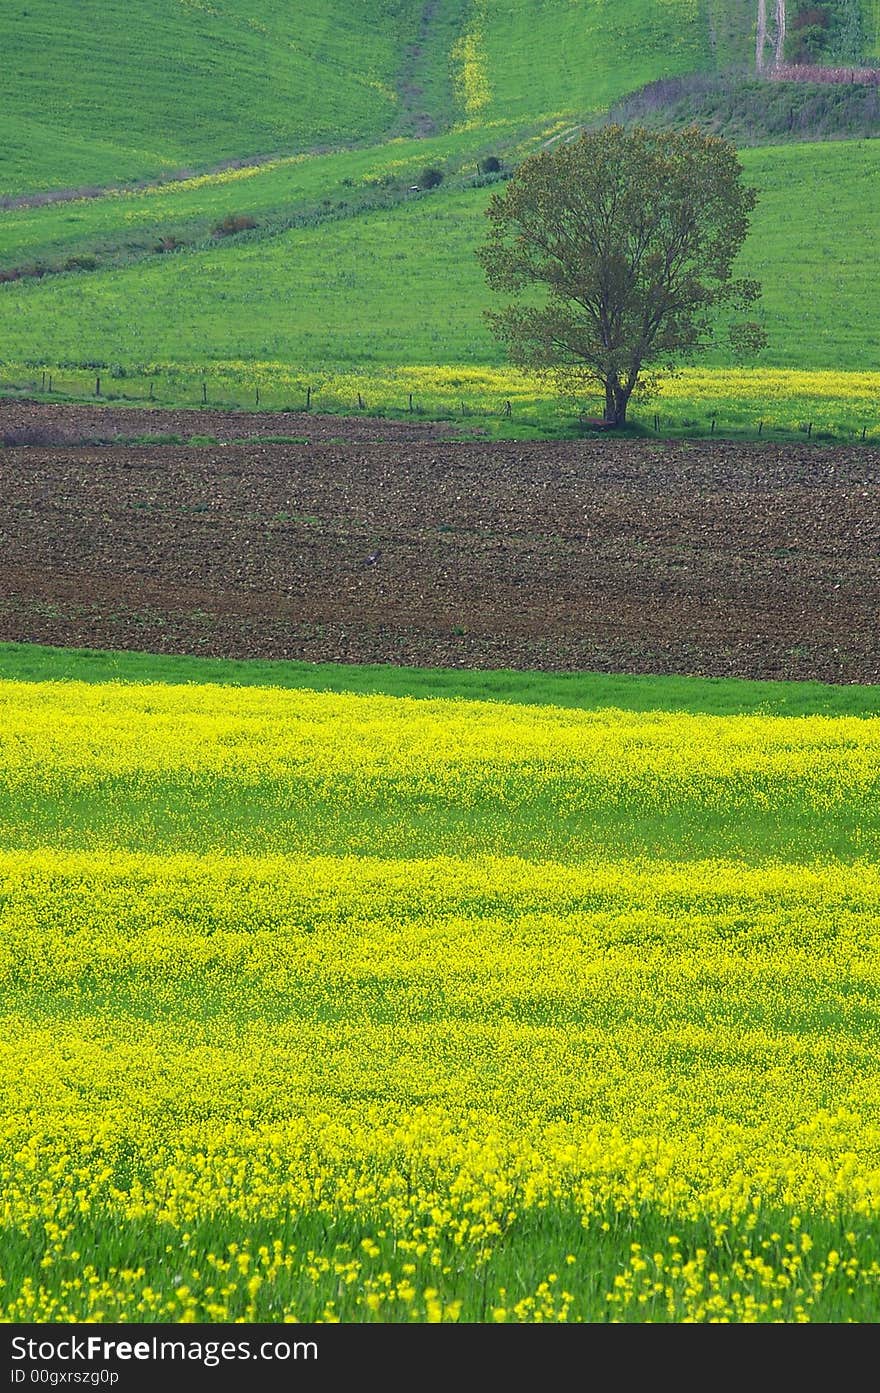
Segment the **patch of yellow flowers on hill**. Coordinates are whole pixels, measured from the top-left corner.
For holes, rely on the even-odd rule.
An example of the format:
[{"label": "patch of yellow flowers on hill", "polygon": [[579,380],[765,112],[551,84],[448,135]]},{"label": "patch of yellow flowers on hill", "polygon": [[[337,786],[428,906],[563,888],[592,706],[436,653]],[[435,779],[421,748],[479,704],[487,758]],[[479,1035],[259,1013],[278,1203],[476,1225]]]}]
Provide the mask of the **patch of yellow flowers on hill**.
[{"label": "patch of yellow flowers on hill", "polygon": [[156,684],[20,683],[0,683],[0,759],[6,788],[38,783],[51,796],[53,779],[86,787],[110,778],[165,775],[179,781],[233,779],[243,788],[280,780],[294,802],[318,794],[341,803],[376,784],[399,789],[403,811],[422,794],[437,793],[462,806],[493,795],[513,808],[542,789],[557,793],[575,809],[586,813],[594,796],[662,807],[674,799],[725,803],[741,794],[760,803],[774,794],[805,792],[820,808],[875,794],[880,783],[880,721],[851,717],[720,716],[604,709],[598,711],[462,700],[410,698],[253,688],[175,687]]}]

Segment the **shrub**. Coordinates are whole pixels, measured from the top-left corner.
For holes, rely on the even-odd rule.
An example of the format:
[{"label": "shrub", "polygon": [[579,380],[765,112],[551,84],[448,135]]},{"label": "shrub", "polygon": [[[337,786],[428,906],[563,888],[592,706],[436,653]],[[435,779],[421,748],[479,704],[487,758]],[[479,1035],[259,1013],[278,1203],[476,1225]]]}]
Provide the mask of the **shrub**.
[{"label": "shrub", "polygon": [[258,224],[256,220],[249,215],[241,214],[229,214],[214,226],[213,230],[214,236],[229,236],[244,231],[256,228]]},{"label": "shrub", "polygon": [[435,167],[425,167],[419,174],[417,182],[419,187],[423,189],[430,189],[438,186],[443,180],[443,172],[439,169]]}]

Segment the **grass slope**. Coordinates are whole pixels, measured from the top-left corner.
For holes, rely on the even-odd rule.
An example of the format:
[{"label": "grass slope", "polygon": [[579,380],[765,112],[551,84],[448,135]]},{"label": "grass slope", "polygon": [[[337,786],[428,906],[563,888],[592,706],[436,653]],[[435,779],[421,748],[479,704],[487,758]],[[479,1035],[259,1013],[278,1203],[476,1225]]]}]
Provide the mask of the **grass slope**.
[{"label": "grass slope", "polygon": [[586,114],[604,109],[621,94],[653,78],[714,66],[705,11],[690,0],[633,0],[625,5],[607,4],[602,0],[573,4],[566,0],[518,0],[472,0],[468,22],[452,53],[458,64],[457,96],[460,118],[482,125],[500,119],[582,119]]},{"label": "grass slope", "polygon": [[[153,362],[192,364],[222,360],[273,361],[312,369],[331,364],[355,368],[425,364],[499,364],[503,356],[481,315],[491,301],[473,252],[484,236],[485,189],[441,190],[395,207],[269,236],[256,232],[240,242],[150,259],[112,271],[60,275],[0,286],[0,341],[7,361],[63,364],[97,360],[131,366]],[[876,226],[880,215],[880,143],[865,141],[743,151],[746,174],[761,196],[742,258],[742,272],[755,275],[764,283],[763,312],[771,339],[764,365],[864,370],[880,359],[880,327],[865,288],[873,276]],[[726,363],[720,348],[710,361]]]},{"label": "grass slope", "polygon": [[354,9],[342,0],[238,0],[149,0],[139,5],[136,25],[126,0],[81,0],[76,4],[29,0],[26,7],[4,0],[0,6],[4,59],[0,75],[4,138],[0,152],[0,193],[114,182],[242,156],[375,136],[396,119],[399,103],[394,84],[404,48],[416,38],[420,7],[405,0],[360,0]]},{"label": "grass slope", "polygon": [[[55,389],[78,396],[94,385],[69,374],[113,371],[136,399],[156,376],[159,402],[193,401],[208,377],[214,400],[246,405],[259,385],[263,404],[286,405],[343,373],[386,379],[402,371],[437,370],[428,410],[456,409],[469,395],[464,370],[501,367],[503,355],[482,318],[490,299],[472,252],[483,236],[486,189],[473,187],[479,160],[494,152],[511,165],[526,152],[650,77],[749,65],[754,8],[743,0],[641,0],[624,8],[565,0],[441,0],[425,7],[373,0],[344,24],[341,6],[228,6],[149,0],[161,40],[120,56],[125,14],[120,5],[101,6],[99,73],[114,60],[113,73],[84,96],[90,41],[81,20],[38,4],[10,23],[14,73],[27,74],[48,41],[58,56],[59,81],[52,101],[37,87],[49,132],[61,113],[65,130],[50,140],[68,182],[81,165],[64,144],[94,141],[93,177],[110,177],[109,129],[139,142],[141,126],[167,143],[140,171],[260,149],[396,135],[371,146],[295,156],[141,191],[0,213],[0,272],[46,266],[54,273],[0,285],[0,346],[7,389],[28,382],[33,366],[52,370]],[[764,282],[763,314],[771,339],[761,367],[857,373],[880,362],[880,332],[866,288],[873,276],[879,146],[869,140],[744,151],[747,173],[762,194],[741,268]],[[873,386],[840,379],[839,386],[744,379],[673,392],[673,414],[683,424],[719,416],[748,430],[778,415],[778,425],[875,432]],[[42,160],[16,132],[35,98],[20,81],[7,104],[7,157],[34,172]],[[331,409],[355,400],[363,386],[371,404],[404,401],[411,386],[352,382],[334,387]],[[254,231],[220,242],[211,231],[228,214],[245,214],[259,224]],[[247,94],[243,110],[221,86],[224,110],[215,121],[216,65]],[[411,185],[428,163],[445,170],[445,183],[430,195],[412,195]],[[181,80],[174,126],[161,116],[172,73]],[[877,43],[877,4],[865,0],[865,35]],[[255,73],[261,42],[272,50],[272,64]],[[498,402],[517,394],[516,382],[492,388]],[[172,257],[156,253],[163,241],[183,244]],[[729,367],[722,349],[707,362]]]},{"label": "grass slope", "polygon": [[356,6],[307,0],[252,0],[234,5],[227,0],[149,0],[140,7],[134,43],[129,8],[120,0],[84,0],[75,6],[35,0],[25,9],[1,0],[5,60],[0,78],[5,137],[0,157],[0,195],[129,180],[237,157],[372,139],[383,133],[429,132],[461,120],[533,119],[594,111],[637,83],[709,62],[706,25],[689,0],[636,0],[617,18],[598,0],[574,7],[566,0],[499,5],[492,0],[366,0]]}]

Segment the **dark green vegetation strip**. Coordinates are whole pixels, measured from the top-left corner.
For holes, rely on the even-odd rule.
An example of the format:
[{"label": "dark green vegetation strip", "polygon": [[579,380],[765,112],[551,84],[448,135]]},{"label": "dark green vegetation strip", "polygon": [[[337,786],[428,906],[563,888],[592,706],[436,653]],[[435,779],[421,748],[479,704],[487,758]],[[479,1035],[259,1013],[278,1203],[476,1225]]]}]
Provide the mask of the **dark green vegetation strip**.
[{"label": "dark green vegetation strip", "polygon": [[815,141],[872,137],[880,133],[880,87],[853,83],[771,82],[702,74],[659,79],[613,106],[608,116],[624,125],[641,125],[657,128],[683,128],[694,124],[725,137],[739,146],[781,143],[787,141]]},{"label": "dark green vegetation strip", "polygon": [[390,665],[319,664],[291,661],[248,661],[6,643],[0,645],[0,679],[21,681],[154,682],[170,684],[207,683],[430,698],[439,697],[550,705],[583,709],[610,707],[633,711],[661,710],[724,715],[759,713],[791,716],[814,715],[873,717],[880,714],[880,686],[637,675],[563,672],[476,671],[398,667]]}]

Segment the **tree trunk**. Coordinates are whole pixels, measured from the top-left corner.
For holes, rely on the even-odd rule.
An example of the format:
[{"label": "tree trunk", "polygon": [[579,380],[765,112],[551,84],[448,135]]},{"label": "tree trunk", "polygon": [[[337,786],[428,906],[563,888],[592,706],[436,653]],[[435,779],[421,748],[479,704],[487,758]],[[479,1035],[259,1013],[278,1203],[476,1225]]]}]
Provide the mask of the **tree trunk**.
[{"label": "tree trunk", "polygon": [[756,70],[759,74],[764,70],[765,62],[764,52],[766,40],[767,21],[766,0],[758,0],[758,8],[756,38]]},{"label": "tree trunk", "polygon": [[633,388],[622,386],[617,377],[613,376],[606,380],[605,387],[605,413],[604,418],[607,425],[617,427],[625,426],[628,402]]},{"label": "tree trunk", "polygon": [[774,53],[774,66],[778,67],[783,63],[786,32],[786,7],[785,0],[776,0],[775,20],[776,26]]}]

